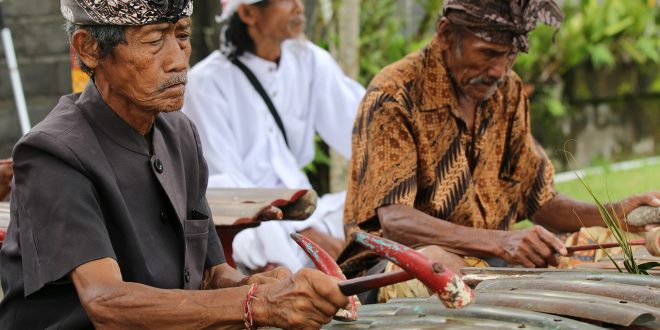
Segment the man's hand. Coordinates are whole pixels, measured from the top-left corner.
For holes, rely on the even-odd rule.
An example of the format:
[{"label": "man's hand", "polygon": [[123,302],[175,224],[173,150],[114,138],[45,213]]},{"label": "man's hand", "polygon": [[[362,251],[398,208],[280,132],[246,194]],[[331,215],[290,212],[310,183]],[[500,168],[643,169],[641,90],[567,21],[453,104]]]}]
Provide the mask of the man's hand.
[{"label": "man's hand", "polygon": [[275,284],[259,286],[256,293],[256,298],[252,305],[254,316],[255,324],[261,326],[272,326],[285,329],[318,329],[332,320],[332,316],[340,309],[348,305],[348,298],[342,294],[337,285],[337,280],[316,270],[308,269],[303,269],[288,279]]},{"label": "man's hand", "polygon": [[11,190],[11,184],[13,176],[13,169],[12,164],[0,163],[0,201],[5,200],[9,194]]},{"label": "man's hand", "polygon": [[498,245],[501,248],[497,255],[509,263],[522,265],[528,268],[543,268],[549,265],[557,266],[558,262],[555,253],[566,255],[567,251],[563,243],[555,236],[543,227],[537,225],[531,229],[515,231],[509,231],[503,232]]},{"label": "man's hand", "polygon": [[621,223],[622,228],[627,228],[631,232],[638,232],[647,231],[659,225],[649,225],[644,228],[623,224],[625,218],[624,215],[627,215],[635,209],[642,206],[660,207],[660,191],[655,191],[644,194],[636,195],[628,197],[617,203],[615,203],[610,206],[608,204],[607,208],[610,212],[613,209]]},{"label": "man's hand", "polygon": [[278,267],[274,269],[266,272],[264,272],[255,274],[245,278],[241,285],[262,284],[272,284],[280,282],[287,279],[291,277],[292,275],[291,271],[287,268],[283,267]]}]

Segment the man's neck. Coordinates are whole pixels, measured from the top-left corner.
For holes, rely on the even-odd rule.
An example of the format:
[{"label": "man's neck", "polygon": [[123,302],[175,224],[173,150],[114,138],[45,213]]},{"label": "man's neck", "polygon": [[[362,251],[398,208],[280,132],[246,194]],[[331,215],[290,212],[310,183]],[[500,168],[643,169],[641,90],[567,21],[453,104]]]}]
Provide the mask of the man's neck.
[{"label": "man's neck", "polygon": [[281,55],[281,46],[284,40],[277,40],[263,36],[258,33],[250,33],[255,46],[255,50],[254,54],[259,57],[266,60],[273,62],[278,62]]},{"label": "man's neck", "polygon": [[255,47],[255,55],[261,58],[271,62],[278,62],[280,58],[281,54],[281,44],[274,45],[270,45],[257,44]]},{"label": "man's neck", "polygon": [[450,71],[447,70],[454,88],[455,93],[456,97],[456,103],[458,107],[458,111],[461,115],[461,119],[464,121],[467,126],[467,128],[471,131],[474,125],[474,116],[480,104],[481,103],[469,97],[460,89]]},{"label": "man's neck", "polygon": [[150,132],[154,122],[159,112],[157,111],[144,111],[134,104],[129,102],[124,98],[113,92],[111,86],[101,83],[95,82],[98,90],[105,103],[125,122],[139,133],[140,135],[145,136]]},{"label": "man's neck", "polygon": [[462,119],[466,124],[468,129],[471,131],[474,125],[474,116],[480,103],[474,101],[464,97],[458,97],[457,102]]}]

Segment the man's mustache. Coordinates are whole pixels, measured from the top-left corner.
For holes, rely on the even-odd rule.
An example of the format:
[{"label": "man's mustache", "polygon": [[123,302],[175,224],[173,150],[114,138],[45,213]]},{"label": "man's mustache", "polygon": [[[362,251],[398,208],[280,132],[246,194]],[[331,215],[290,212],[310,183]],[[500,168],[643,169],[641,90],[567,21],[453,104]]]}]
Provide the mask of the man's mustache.
[{"label": "man's mustache", "polygon": [[182,74],[177,74],[169,78],[162,83],[160,85],[158,88],[158,92],[161,92],[173,86],[181,84],[185,85],[187,82],[187,73],[180,73]]},{"label": "man's mustache", "polygon": [[493,86],[501,85],[504,81],[504,77],[501,77],[496,79],[483,76],[479,76],[481,77],[477,77],[470,80],[469,83],[473,85],[482,84]]}]

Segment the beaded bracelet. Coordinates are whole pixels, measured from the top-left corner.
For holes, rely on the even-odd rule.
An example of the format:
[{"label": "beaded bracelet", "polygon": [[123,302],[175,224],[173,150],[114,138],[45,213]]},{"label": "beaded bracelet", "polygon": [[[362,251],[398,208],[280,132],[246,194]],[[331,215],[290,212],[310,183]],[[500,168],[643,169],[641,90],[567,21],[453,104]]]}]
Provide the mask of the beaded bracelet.
[{"label": "beaded bracelet", "polygon": [[244,305],[244,324],[246,330],[252,330],[256,329],[253,323],[253,317],[251,308],[251,304],[255,296],[256,291],[257,287],[256,283],[250,287],[250,289],[247,294]]}]

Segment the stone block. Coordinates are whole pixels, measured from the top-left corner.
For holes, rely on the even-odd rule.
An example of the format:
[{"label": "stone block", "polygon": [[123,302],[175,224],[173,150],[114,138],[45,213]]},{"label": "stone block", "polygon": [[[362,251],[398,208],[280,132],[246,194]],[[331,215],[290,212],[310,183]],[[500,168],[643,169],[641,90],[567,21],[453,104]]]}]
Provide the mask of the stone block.
[{"label": "stone block", "polygon": [[[19,64],[19,69],[23,87],[24,93],[27,97],[45,95],[58,95],[70,93],[71,89],[70,70],[70,66],[68,61],[61,60],[50,62],[36,62]],[[0,68],[0,100],[13,99],[13,90],[10,82],[8,70],[5,63],[1,63],[4,64]]]},{"label": "stone block", "polygon": [[[13,146],[22,135],[14,101],[12,99],[8,100],[0,100],[0,158],[10,157]],[[36,125],[49,113],[59,100],[59,96],[52,96],[28,98],[26,102],[29,110],[30,119],[32,126]]]},{"label": "stone block", "polygon": [[60,0],[6,0],[2,2],[2,6],[5,17],[11,18],[12,17],[39,16],[53,14],[60,14]]},{"label": "stone block", "polygon": [[[49,55],[56,55],[67,54],[69,49],[67,38],[63,26],[64,20],[58,16],[53,18],[43,19],[37,23],[32,23],[26,20],[12,22],[9,26],[11,30],[12,38],[16,55],[18,61],[25,60],[26,57]],[[0,58],[5,59],[4,47],[1,47],[0,54]]]}]

